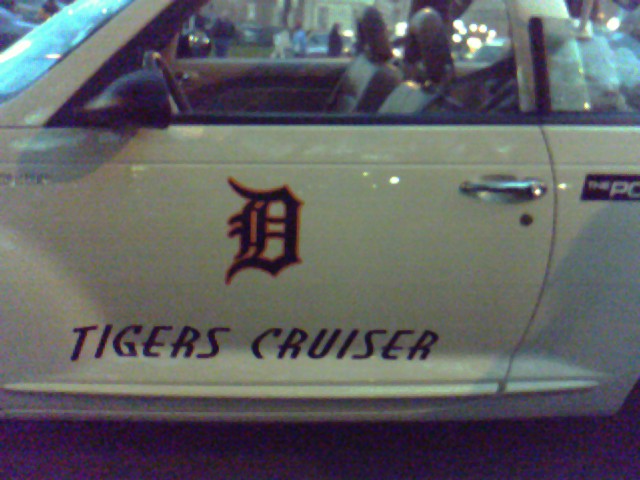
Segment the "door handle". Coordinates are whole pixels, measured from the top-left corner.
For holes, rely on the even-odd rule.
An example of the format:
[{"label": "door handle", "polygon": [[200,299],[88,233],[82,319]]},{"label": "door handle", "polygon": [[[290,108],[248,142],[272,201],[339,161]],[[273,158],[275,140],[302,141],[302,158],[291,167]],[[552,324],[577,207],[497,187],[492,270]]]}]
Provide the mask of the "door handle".
[{"label": "door handle", "polygon": [[478,181],[464,181],[459,188],[460,192],[466,195],[483,200],[483,201],[505,203],[516,203],[535,200],[544,196],[547,191],[547,187],[545,183],[537,179],[527,179],[519,180],[511,176],[487,176]]}]

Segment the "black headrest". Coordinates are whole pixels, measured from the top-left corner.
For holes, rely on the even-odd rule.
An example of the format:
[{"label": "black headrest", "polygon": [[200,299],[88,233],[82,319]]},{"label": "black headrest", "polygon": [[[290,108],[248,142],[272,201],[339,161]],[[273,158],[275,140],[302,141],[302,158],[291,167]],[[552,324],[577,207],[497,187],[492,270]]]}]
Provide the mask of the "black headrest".
[{"label": "black headrest", "polygon": [[453,64],[447,30],[440,14],[434,9],[429,7],[420,10],[414,14],[410,20],[404,58],[407,63],[416,65],[420,76],[419,80],[440,83],[446,78]]},{"label": "black headrest", "polygon": [[388,37],[388,34],[385,22],[380,12],[374,7],[367,7],[364,11],[358,23],[358,34],[362,49],[368,57],[370,61],[377,63],[385,62],[393,57],[392,50]]}]

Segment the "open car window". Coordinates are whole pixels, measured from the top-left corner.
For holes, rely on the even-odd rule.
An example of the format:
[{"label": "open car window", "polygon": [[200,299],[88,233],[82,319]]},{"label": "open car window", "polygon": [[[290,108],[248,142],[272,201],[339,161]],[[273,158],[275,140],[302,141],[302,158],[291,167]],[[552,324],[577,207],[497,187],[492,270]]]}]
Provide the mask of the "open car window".
[{"label": "open car window", "polygon": [[[411,2],[398,2],[397,8],[389,9],[362,1],[301,5],[278,2],[259,8],[234,1],[191,2],[181,21],[170,26],[176,41],[163,52],[195,113],[211,115],[308,115],[325,120],[340,115],[399,115],[413,117],[474,114],[518,114],[534,111],[520,73],[526,71],[528,58],[514,56],[514,29],[522,27],[510,17],[513,2],[502,0],[472,0],[451,19],[441,11],[441,25],[416,20],[425,10],[410,14]],[[541,16],[552,112],[630,112],[640,107],[638,84],[640,65],[640,16],[634,2],[601,0],[582,21],[583,12],[569,1],[563,15]],[[132,0],[77,0],[44,17],[45,2],[40,7],[40,16],[25,13],[26,2],[18,2],[12,18],[29,26],[24,35],[0,52],[0,100],[11,98],[58,64]],[[168,37],[166,20],[152,22],[144,37],[127,51],[128,59],[117,58],[116,65],[140,66],[143,51],[159,49],[156,38]],[[377,10],[377,23],[363,29],[371,10]],[[438,63],[447,66],[434,75]]]},{"label": "open car window", "polygon": [[[75,114],[117,79],[143,67],[144,52],[160,51],[170,71],[164,75],[174,93],[180,89],[188,101],[177,102],[189,108],[174,109],[175,122],[194,121],[193,114],[227,119],[293,116],[299,121],[330,122],[345,115],[388,122],[390,116],[419,121],[475,114],[520,115],[531,110],[521,108],[519,83],[508,0],[473,0],[454,19],[434,6],[412,12],[412,2],[405,0],[390,8],[364,1],[298,4],[278,1],[262,9],[236,1],[194,1],[167,3],[167,9],[103,63],[103,67],[47,122],[51,126],[78,125]],[[7,72],[0,84],[8,98],[62,62],[65,57],[131,0],[77,0],[40,25],[1,54],[0,69]],[[55,37],[54,32],[64,27],[65,34]]]},{"label": "open car window", "polygon": [[[211,114],[310,114],[330,118],[337,114],[395,115],[412,116],[475,113],[519,113],[517,76],[507,6],[505,0],[473,0],[459,16],[452,18],[433,7],[410,14],[411,2],[400,2],[393,8],[363,2],[323,2],[287,9],[287,2],[269,9],[245,9],[240,5],[226,4],[222,9],[213,2],[208,3],[183,24],[178,43],[173,69],[189,74],[184,88],[195,112]],[[440,64],[447,66],[439,73],[434,73]]]}]

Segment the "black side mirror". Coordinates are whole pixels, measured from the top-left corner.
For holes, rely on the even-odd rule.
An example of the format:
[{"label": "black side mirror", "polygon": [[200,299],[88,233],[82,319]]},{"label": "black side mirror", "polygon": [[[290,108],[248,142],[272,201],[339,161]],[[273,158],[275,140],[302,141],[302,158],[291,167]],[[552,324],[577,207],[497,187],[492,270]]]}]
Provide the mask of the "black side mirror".
[{"label": "black side mirror", "polygon": [[139,70],[119,78],[114,82],[102,93],[90,101],[77,112],[76,122],[86,125],[92,126],[116,128],[126,126],[139,126],[157,128],[167,128],[171,121],[172,111],[169,92],[163,78],[159,73],[149,70]]}]

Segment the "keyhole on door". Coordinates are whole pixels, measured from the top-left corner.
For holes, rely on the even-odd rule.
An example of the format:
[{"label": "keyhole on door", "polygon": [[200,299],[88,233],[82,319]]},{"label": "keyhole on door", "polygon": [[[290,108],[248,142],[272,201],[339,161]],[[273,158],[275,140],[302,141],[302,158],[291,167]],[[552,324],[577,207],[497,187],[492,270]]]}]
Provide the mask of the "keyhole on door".
[{"label": "keyhole on door", "polygon": [[520,223],[521,225],[526,227],[530,226],[533,222],[534,220],[532,216],[530,214],[526,213],[520,217]]}]

